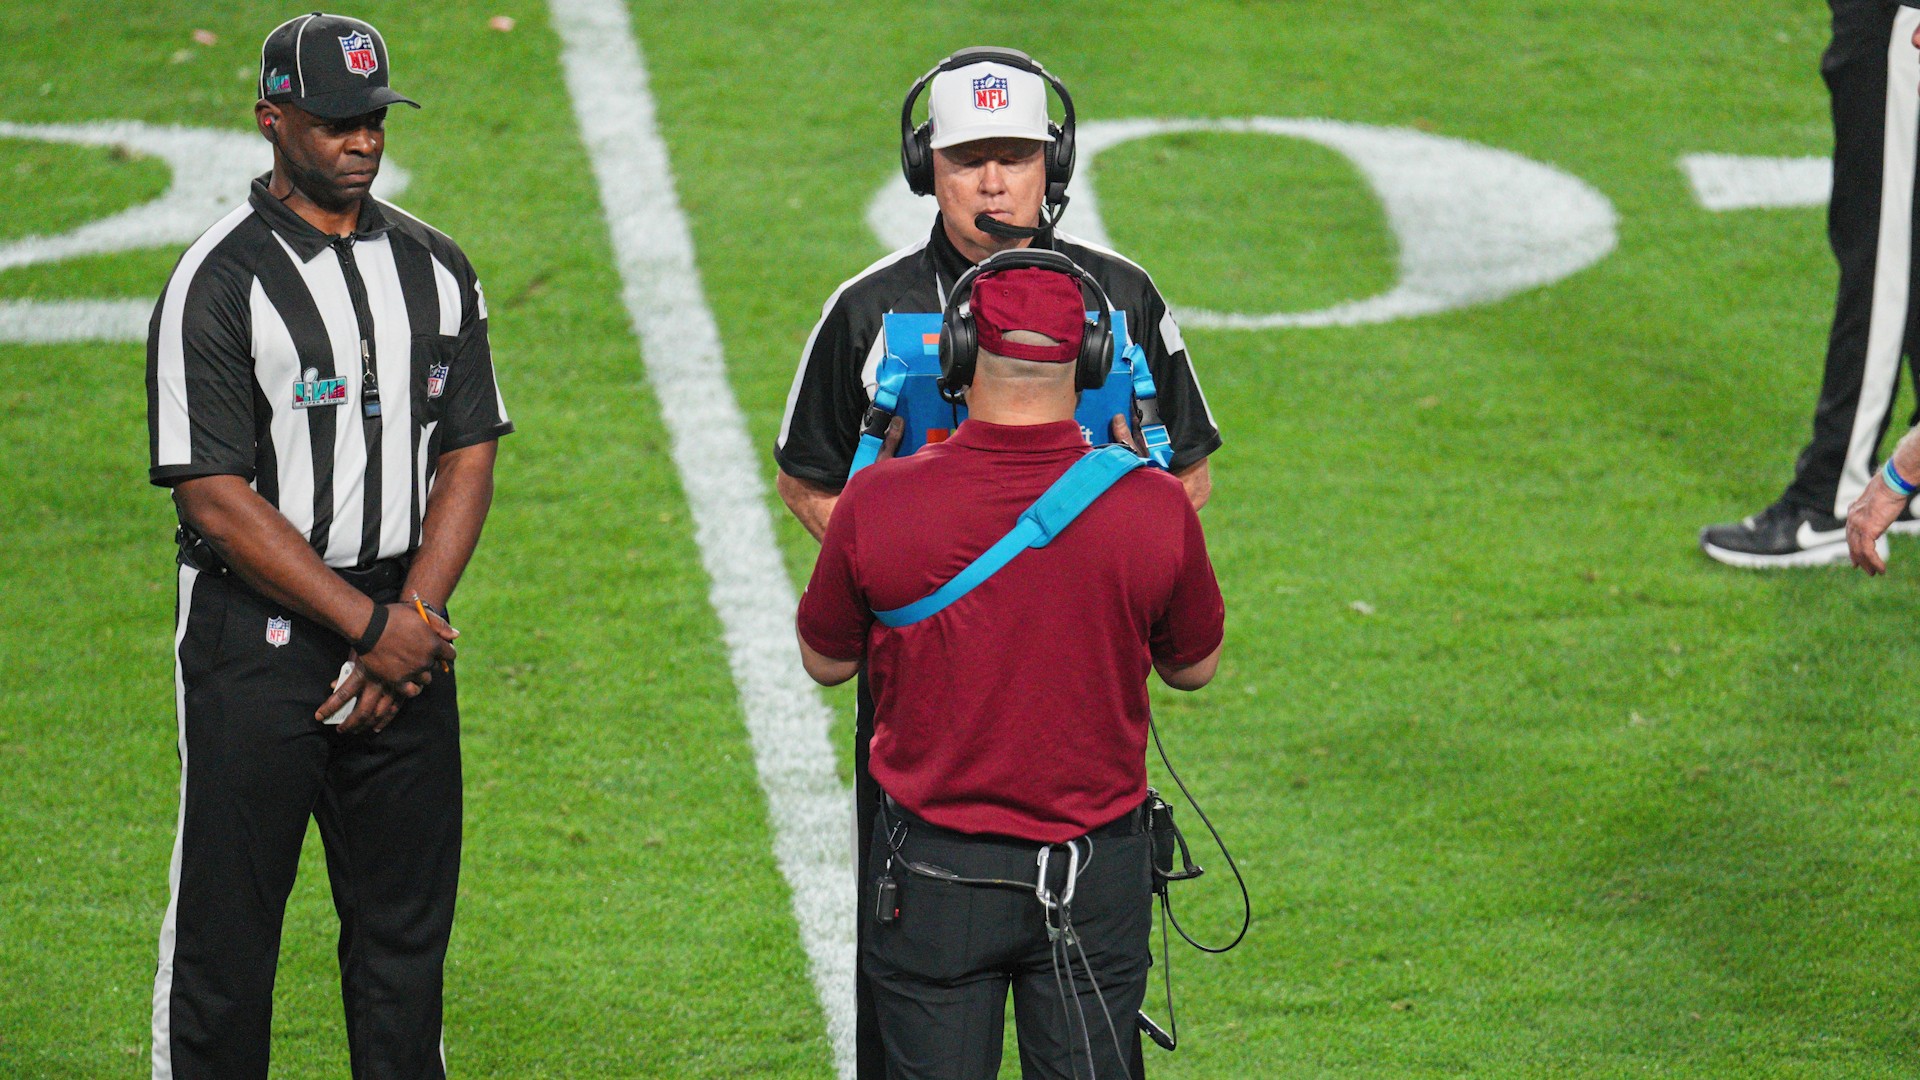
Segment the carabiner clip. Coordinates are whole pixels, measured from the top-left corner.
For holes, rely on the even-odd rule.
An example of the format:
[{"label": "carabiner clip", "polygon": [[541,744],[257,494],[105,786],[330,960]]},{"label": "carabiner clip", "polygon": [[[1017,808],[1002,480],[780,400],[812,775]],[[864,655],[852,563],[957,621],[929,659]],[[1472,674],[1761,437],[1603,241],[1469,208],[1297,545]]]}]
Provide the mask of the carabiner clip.
[{"label": "carabiner clip", "polygon": [[1047,884],[1051,845],[1040,847],[1037,856],[1037,874],[1035,891],[1036,897],[1046,910],[1053,911],[1071,904],[1080,868],[1080,856],[1075,842],[1070,841],[1065,844],[1069,851],[1069,864],[1065,886],[1057,900]]}]

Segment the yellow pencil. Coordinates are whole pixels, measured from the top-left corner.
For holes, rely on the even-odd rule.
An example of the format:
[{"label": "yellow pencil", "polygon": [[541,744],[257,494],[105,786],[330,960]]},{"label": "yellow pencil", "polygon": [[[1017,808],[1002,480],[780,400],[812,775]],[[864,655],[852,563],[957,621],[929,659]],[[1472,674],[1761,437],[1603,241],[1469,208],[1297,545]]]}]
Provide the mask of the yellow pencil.
[{"label": "yellow pencil", "polygon": [[[431,620],[421,598],[416,595],[413,600],[417,610],[424,622],[431,626]],[[450,671],[450,667],[449,663],[443,660],[442,665],[443,671]]]}]

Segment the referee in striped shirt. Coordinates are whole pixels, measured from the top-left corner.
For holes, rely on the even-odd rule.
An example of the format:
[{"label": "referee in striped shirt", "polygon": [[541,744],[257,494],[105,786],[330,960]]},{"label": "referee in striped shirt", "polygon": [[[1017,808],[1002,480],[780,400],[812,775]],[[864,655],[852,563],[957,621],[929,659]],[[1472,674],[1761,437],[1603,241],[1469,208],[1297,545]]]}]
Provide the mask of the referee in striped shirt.
[{"label": "referee in striped shirt", "polygon": [[340,923],[339,957],[352,1071],[355,1078],[441,1078],[442,969],[453,918],[461,843],[461,785],[453,637],[445,607],[477,543],[491,500],[497,439],[512,430],[494,379],[484,296],[469,261],[449,238],[368,194],[380,164],[387,107],[414,103],[389,88],[387,48],[375,28],[358,20],[314,13],[281,24],[265,40],[255,121],[274,149],[274,171],[181,257],[151,320],[148,357],[151,482],[171,488],[181,522],[175,666],[182,790],[153,1002],[154,1078],[265,1078],[268,1068],[272,992],[282,920],[309,816],[318,821]]}]

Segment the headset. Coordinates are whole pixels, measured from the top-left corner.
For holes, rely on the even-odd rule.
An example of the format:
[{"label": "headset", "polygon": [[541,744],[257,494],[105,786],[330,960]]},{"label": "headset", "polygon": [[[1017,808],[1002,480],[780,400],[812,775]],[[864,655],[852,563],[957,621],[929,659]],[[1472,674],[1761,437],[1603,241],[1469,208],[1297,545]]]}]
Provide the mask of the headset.
[{"label": "headset", "polygon": [[1047,249],[1017,248],[995,253],[966,271],[954,284],[943,310],[939,346],[941,373],[937,386],[944,400],[959,404],[963,390],[973,382],[979,351],[978,335],[970,305],[972,284],[982,276],[1026,268],[1042,269],[1069,275],[1093,293],[1097,304],[1098,318],[1086,322],[1075,367],[1075,390],[1082,391],[1104,386],[1112,366],[1112,305],[1100,283],[1063,253]]},{"label": "headset", "polygon": [[1046,204],[1056,208],[1053,217],[1056,221],[1068,200],[1065,191],[1075,169],[1075,109],[1070,93],[1058,79],[1024,52],[1009,48],[984,46],[961,49],[938,63],[915,82],[905,98],[901,115],[901,168],[911,192],[922,196],[934,193],[934,179],[931,118],[915,127],[911,116],[917,99],[937,74],[982,62],[994,62],[1036,74],[1046,81],[1063,104],[1064,116],[1061,124],[1048,123],[1048,132],[1054,140],[1045,147]]}]

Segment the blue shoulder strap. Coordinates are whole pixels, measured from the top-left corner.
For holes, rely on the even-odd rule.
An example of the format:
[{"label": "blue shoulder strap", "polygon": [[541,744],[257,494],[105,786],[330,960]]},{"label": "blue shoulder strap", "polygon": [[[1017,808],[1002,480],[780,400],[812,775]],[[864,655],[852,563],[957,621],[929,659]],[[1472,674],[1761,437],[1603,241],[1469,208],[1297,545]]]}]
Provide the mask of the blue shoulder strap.
[{"label": "blue shoulder strap", "polygon": [[1019,518],[1014,528],[935,592],[909,605],[873,613],[881,623],[898,629],[934,615],[967,594],[1013,560],[1023,549],[1044,547],[1125,474],[1150,462],[1123,445],[1109,444],[1088,452],[1047,489]]},{"label": "blue shoulder strap", "polygon": [[1157,389],[1144,352],[1137,344],[1129,342],[1123,354],[1130,364],[1135,403],[1139,413],[1141,433],[1148,458],[1161,469],[1170,469],[1173,453],[1168,432],[1160,417],[1157,401]]},{"label": "blue shoulder strap", "polygon": [[848,479],[876,461],[883,444],[887,429],[898,409],[898,399],[908,374],[907,365],[890,353],[883,358],[877,373],[877,384],[873,402],[867,413],[848,475]]}]

